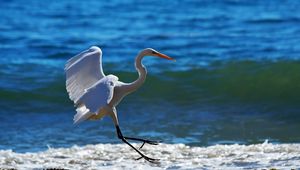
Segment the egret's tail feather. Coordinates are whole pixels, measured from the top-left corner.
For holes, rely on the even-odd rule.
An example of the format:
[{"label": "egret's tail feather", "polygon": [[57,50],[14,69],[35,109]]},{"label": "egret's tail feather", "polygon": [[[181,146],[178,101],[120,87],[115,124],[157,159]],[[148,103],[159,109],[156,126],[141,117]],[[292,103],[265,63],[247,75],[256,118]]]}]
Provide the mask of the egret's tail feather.
[{"label": "egret's tail feather", "polygon": [[90,110],[87,108],[86,107],[84,104],[82,104],[78,106],[76,110],[77,112],[76,116],[75,114],[73,121],[74,119],[74,124],[76,124],[88,119],[90,117],[94,115],[91,111],[90,113]]}]

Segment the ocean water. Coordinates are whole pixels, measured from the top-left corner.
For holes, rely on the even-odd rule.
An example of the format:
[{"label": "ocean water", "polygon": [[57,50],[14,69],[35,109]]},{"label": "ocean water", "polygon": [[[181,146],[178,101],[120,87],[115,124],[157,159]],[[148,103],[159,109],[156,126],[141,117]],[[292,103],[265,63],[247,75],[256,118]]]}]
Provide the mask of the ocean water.
[{"label": "ocean water", "polygon": [[[128,82],[134,81],[138,76],[134,67],[134,58],[141,49],[151,47],[174,58],[178,61],[171,62],[149,57],[145,58],[143,62],[148,71],[148,77],[144,85],[136,92],[126,97],[118,107],[120,126],[125,135],[162,140],[165,147],[176,149],[179,143],[182,147],[201,148],[210,152],[215,147],[232,147],[232,152],[239,147],[250,147],[260,145],[267,139],[271,146],[291,148],[291,153],[300,141],[300,105],[300,10],[300,1],[256,1],[232,0],[210,1],[206,0],[162,1],[155,0],[147,1],[123,0],[101,1],[94,0],[86,1],[60,1],[56,0],[40,1],[35,0],[21,1],[0,1],[0,123],[0,163],[9,166],[15,165],[2,162],[9,155],[21,160],[27,153],[36,156],[46,156],[53,151],[61,152],[58,148],[64,148],[63,152],[75,153],[74,146],[78,146],[80,152],[92,146],[102,147],[106,146],[126,149],[129,155],[135,153],[119,143],[112,121],[108,117],[98,121],[90,121],[74,126],[72,121],[75,111],[65,89],[64,65],[68,59],[93,45],[99,46],[103,52],[103,68],[105,73],[117,75],[121,81]],[[154,145],[148,152],[159,153]],[[129,160],[125,155],[121,155],[122,159]],[[300,164],[291,163],[290,168]],[[299,156],[290,160],[299,161]],[[220,158],[220,163],[226,158]],[[240,158],[234,157],[232,161]],[[265,164],[258,165],[269,167]]]}]

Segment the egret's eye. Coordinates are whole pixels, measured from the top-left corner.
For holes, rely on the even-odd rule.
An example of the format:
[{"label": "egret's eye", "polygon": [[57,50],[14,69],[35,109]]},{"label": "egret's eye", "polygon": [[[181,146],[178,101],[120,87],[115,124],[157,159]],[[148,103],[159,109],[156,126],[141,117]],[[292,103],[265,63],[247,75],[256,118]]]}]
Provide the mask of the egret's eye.
[{"label": "egret's eye", "polygon": [[152,54],[159,54],[155,51],[152,51]]}]

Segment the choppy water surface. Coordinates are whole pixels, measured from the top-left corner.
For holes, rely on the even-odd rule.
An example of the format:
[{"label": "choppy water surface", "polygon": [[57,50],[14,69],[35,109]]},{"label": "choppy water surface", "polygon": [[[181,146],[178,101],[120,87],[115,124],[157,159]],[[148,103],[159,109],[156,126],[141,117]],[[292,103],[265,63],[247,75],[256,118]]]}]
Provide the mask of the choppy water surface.
[{"label": "choppy water surface", "polygon": [[[108,168],[121,159],[126,159],[136,167],[149,168],[148,164],[139,165],[126,156],[116,156],[118,149],[126,151],[126,155],[132,154],[126,146],[114,144],[118,142],[112,122],[108,117],[96,122],[87,122],[74,127],[72,121],[75,110],[65,91],[64,64],[69,58],[92,45],[100,46],[103,51],[103,67],[106,74],[116,74],[122,81],[129,82],[137,78],[133,63],[136,54],[143,48],[150,47],[176,58],[177,62],[170,62],[148,57],[144,61],[149,73],[147,80],[143,87],[133,94],[126,97],[118,108],[120,123],[124,134],[163,140],[166,144],[148,151],[154,155],[159,155],[163,161],[159,168],[207,167],[264,167],[289,167],[299,167],[299,146],[284,143],[299,143],[300,115],[300,42],[300,3],[296,1],[204,1],[132,1],[58,1],[54,0],[42,1],[29,0],[25,2],[11,0],[0,2],[0,81],[0,161],[9,167],[16,165],[24,168],[35,161],[52,164],[43,160],[53,152],[59,155],[63,151],[67,156],[67,167],[74,168],[80,158],[70,157],[74,153],[92,153],[91,158],[85,157],[88,161],[87,167],[93,164],[106,166],[97,158],[102,159],[101,147],[114,149],[105,153],[108,161]],[[267,144],[276,150],[267,157],[262,158],[260,145],[250,145],[260,143],[266,140],[282,145]],[[66,158],[52,158],[58,166],[65,164],[59,161]],[[95,151],[89,150],[92,145],[100,148]],[[223,145],[236,143],[250,146],[235,145],[231,146]],[[55,148],[66,148],[47,150],[48,146]],[[168,152],[176,147],[176,153]],[[9,157],[13,157],[13,162],[9,162]],[[186,145],[170,145],[180,143]],[[23,152],[39,152],[25,154]],[[25,161],[30,162],[18,165]],[[81,146],[69,148],[75,145]]]}]

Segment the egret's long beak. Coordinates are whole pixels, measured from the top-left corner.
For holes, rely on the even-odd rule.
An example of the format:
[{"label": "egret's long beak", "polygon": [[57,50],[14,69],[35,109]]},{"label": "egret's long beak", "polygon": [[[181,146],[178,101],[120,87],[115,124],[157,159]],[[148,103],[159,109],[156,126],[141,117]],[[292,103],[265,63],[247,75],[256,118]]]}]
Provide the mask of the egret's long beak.
[{"label": "egret's long beak", "polygon": [[157,56],[161,58],[162,58],[170,60],[176,61],[176,60],[164,54],[157,52],[156,55]]}]

